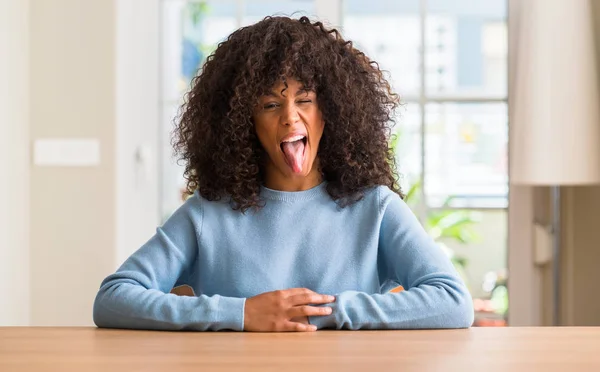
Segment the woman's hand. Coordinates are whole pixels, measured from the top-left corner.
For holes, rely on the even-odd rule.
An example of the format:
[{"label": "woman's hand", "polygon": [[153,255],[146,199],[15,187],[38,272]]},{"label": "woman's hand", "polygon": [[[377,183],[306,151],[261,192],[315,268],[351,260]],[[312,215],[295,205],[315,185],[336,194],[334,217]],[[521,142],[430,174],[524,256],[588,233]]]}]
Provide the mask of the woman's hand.
[{"label": "woman's hand", "polygon": [[308,324],[308,316],[322,316],[331,314],[333,308],[310,306],[317,304],[327,304],[335,301],[335,296],[322,295],[310,290],[306,288],[292,288],[294,289],[281,290],[264,293],[247,299],[245,304],[244,313],[244,331],[271,332],[295,332],[316,331],[316,326]]}]

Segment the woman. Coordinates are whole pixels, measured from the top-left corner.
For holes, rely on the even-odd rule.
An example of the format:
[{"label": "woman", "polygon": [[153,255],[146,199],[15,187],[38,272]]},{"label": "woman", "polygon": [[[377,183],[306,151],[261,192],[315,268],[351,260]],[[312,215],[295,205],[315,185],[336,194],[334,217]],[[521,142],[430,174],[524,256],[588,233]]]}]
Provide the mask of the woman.
[{"label": "woman", "polygon": [[[376,63],[345,41],[336,30],[327,30],[320,22],[312,23],[306,18],[268,17],[256,24],[234,31],[207,60],[186,99],[173,144],[186,165],[185,174],[191,196],[139,251],[135,252],[115,273],[104,279],[94,304],[94,320],[99,327],[169,330],[310,331],[326,328],[347,329],[467,328],[473,321],[472,298],[447,257],[432,241],[402,199],[388,142],[392,115],[398,101]],[[169,293],[173,287],[182,284],[190,285],[199,296],[185,297]],[[387,289],[400,284],[405,289],[397,294]]]}]

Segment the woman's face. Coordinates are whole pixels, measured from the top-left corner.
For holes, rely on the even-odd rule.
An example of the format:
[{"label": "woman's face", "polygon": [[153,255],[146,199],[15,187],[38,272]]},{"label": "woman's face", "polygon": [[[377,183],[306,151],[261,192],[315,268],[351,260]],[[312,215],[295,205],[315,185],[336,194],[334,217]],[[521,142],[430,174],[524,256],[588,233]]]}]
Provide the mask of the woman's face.
[{"label": "woman's face", "polygon": [[319,174],[317,154],[319,143],[323,133],[324,123],[315,92],[305,90],[301,83],[293,79],[287,79],[287,89],[282,82],[273,87],[270,93],[261,97],[253,115],[256,133],[269,158],[266,165],[267,177],[271,173],[278,173],[275,177],[294,178],[312,176]]}]

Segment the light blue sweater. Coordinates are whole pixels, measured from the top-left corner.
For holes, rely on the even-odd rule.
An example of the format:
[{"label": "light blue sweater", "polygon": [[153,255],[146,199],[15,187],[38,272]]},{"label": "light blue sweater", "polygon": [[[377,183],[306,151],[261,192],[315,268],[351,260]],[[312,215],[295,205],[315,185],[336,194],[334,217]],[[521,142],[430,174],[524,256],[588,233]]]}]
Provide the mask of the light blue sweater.
[{"label": "light blue sweater", "polygon": [[[265,207],[258,212],[250,210],[245,214],[232,210],[226,201],[210,202],[196,194],[174,213],[149,241],[130,257],[118,270],[103,281],[94,304],[94,321],[100,327],[165,330],[243,330],[245,299],[269,291],[299,287],[305,287],[322,294],[336,295],[336,302],[326,305],[334,308],[331,315],[308,318],[317,328],[360,329],[459,328],[471,326],[474,317],[471,296],[447,257],[426,233],[412,212],[397,194],[383,186],[370,189],[362,200],[341,210],[325,190],[326,182],[309,190],[297,192],[285,192],[262,188],[261,195],[266,201]],[[173,286],[189,284],[199,297],[186,297],[169,294]],[[399,293],[388,293],[388,289],[400,283],[406,290]]]}]

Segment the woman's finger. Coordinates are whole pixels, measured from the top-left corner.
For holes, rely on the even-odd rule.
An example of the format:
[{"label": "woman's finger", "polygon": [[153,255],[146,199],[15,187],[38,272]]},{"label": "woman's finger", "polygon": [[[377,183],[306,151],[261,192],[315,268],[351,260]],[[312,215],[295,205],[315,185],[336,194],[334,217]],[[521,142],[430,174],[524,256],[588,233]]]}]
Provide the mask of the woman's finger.
[{"label": "woman's finger", "polygon": [[295,332],[313,332],[317,330],[317,326],[315,325],[306,324],[289,321],[286,324],[285,329],[286,331]]},{"label": "woman's finger", "polygon": [[287,289],[278,291],[281,292],[284,297],[289,298],[299,295],[304,295],[317,294],[317,293],[307,288],[291,288]]},{"label": "woman's finger", "polygon": [[298,294],[293,296],[288,299],[288,303],[292,306],[304,305],[315,304],[325,304],[330,303],[336,301],[334,296],[318,294],[313,292],[314,293],[310,293]]},{"label": "woman's finger", "polygon": [[293,307],[288,310],[288,314],[289,318],[301,317],[308,316],[322,316],[329,315],[333,312],[331,307],[320,307],[305,305],[302,306],[297,306]]}]

